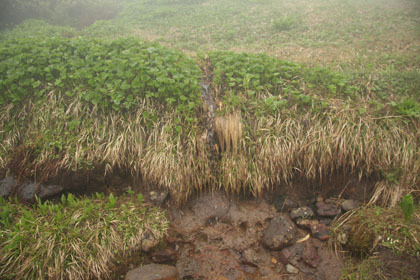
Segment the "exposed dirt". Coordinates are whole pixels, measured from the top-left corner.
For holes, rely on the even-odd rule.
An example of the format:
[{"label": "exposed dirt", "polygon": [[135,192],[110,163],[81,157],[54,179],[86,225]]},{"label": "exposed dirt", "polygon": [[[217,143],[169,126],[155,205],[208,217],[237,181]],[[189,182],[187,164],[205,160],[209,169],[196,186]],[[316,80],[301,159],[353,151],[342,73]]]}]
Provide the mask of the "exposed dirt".
[{"label": "exposed dirt", "polygon": [[[192,200],[188,206],[182,210],[174,208],[168,209],[168,215],[171,221],[170,246],[175,246],[177,253],[177,260],[175,264],[182,279],[316,279],[335,280],[339,278],[341,271],[342,263],[330,250],[327,243],[309,237],[304,241],[298,241],[309,234],[302,229],[298,229],[294,241],[294,245],[280,251],[274,251],[267,248],[261,242],[265,230],[272,219],[282,214],[264,200],[240,200],[229,199],[222,193],[204,194]],[[288,273],[285,267],[289,264],[298,269],[298,273]]]}]

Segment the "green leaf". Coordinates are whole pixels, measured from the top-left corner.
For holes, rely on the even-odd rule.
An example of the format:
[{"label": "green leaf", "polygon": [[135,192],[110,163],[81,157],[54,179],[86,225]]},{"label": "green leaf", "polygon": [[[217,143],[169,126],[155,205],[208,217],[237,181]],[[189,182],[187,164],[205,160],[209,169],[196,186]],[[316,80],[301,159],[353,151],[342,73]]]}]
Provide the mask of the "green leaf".
[{"label": "green leaf", "polygon": [[412,218],[414,211],[414,202],[413,198],[411,194],[410,194],[403,196],[400,206],[403,212],[405,219],[406,222],[410,222]]}]

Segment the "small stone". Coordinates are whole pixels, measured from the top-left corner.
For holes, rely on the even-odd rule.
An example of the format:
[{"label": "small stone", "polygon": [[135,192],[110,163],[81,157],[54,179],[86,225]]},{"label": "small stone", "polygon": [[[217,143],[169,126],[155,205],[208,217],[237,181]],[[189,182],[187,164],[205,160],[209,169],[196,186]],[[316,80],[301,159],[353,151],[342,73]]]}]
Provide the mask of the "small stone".
[{"label": "small stone", "polygon": [[149,264],[133,270],[129,271],[126,276],[124,280],[179,280],[179,274],[176,268],[172,266],[165,265],[159,264]]},{"label": "small stone", "polygon": [[16,181],[13,177],[9,176],[8,176],[1,180],[0,181],[0,197],[5,197],[9,196],[12,191],[13,187],[15,186],[17,182]]},{"label": "small stone", "polygon": [[328,204],[324,202],[320,201],[319,200],[316,204],[317,211],[318,215],[322,216],[333,217],[334,217],[340,214],[341,212],[341,210],[339,206],[335,204]]},{"label": "small stone", "polygon": [[352,199],[350,199],[343,201],[343,203],[341,205],[342,209],[346,212],[357,208],[360,207],[360,203],[359,202]]},{"label": "small stone", "polygon": [[329,239],[329,232],[327,226],[324,224],[316,224],[311,226],[311,232],[314,237],[322,241],[325,241]]},{"label": "small stone", "polygon": [[298,274],[299,272],[299,270],[297,268],[290,264],[287,264],[286,267],[286,271],[291,274]]},{"label": "small stone", "polygon": [[342,244],[343,245],[347,244],[348,238],[347,234],[346,233],[342,233],[338,235],[337,238],[338,242]]},{"label": "small stone", "polygon": [[284,215],[279,215],[272,219],[266,230],[264,231],[262,240],[264,245],[273,250],[280,250],[285,247],[291,244],[291,242],[294,238],[296,233],[296,226],[288,219]]},{"label": "small stone", "polygon": [[312,225],[320,224],[318,223],[320,222],[316,220],[312,220],[299,218],[298,220],[297,218],[296,224],[301,227],[306,229],[310,229]]},{"label": "small stone", "polygon": [[278,255],[278,259],[283,265],[287,265],[285,264],[289,263],[289,259],[291,255],[291,252],[287,249],[289,248],[285,248],[283,249],[282,249]]},{"label": "small stone", "polygon": [[309,242],[305,242],[305,249],[304,249],[302,258],[304,262],[313,268],[317,268],[318,266],[321,262],[321,260],[317,252],[317,250],[314,246],[311,241],[307,241]]},{"label": "small stone", "polygon": [[314,214],[311,208],[304,206],[306,207],[301,207],[291,210],[290,215],[293,220],[297,219],[298,218],[309,218],[313,217]]},{"label": "small stone", "polygon": [[284,198],[280,197],[281,198],[276,198],[273,202],[273,204],[275,207],[277,211],[281,212],[285,211],[289,211],[291,209],[296,208],[298,207],[298,203],[288,198]]}]

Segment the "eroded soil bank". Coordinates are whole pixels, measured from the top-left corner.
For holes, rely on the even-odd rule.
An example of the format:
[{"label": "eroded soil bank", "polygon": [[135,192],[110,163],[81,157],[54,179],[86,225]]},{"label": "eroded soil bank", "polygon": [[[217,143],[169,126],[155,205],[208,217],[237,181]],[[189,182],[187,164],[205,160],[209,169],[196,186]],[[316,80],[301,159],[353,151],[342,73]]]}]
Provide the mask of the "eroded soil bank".
[{"label": "eroded soil bank", "polygon": [[181,210],[173,208],[167,210],[171,221],[170,246],[174,247],[177,253],[177,259],[175,265],[182,279],[338,279],[341,273],[342,263],[338,257],[333,254],[328,246],[328,242],[313,238],[307,230],[296,227],[287,212],[282,213],[278,211],[264,199],[255,200],[241,200],[228,198],[222,193],[204,194],[193,200],[187,209]]}]

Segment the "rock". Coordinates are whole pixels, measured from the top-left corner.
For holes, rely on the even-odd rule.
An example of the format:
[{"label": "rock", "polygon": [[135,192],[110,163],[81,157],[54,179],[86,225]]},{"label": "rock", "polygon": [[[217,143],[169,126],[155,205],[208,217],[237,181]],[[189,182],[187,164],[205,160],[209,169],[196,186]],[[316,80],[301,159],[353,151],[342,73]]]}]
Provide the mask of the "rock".
[{"label": "rock", "polygon": [[38,188],[38,185],[32,182],[22,186],[18,191],[18,197],[27,202],[34,202],[35,200],[35,194]]},{"label": "rock", "polygon": [[169,191],[165,190],[162,190],[158,191],[152,191],[149,193],[151,202],[155,205],[157,206],[161,206],[164,202],[168,196],[169,195]]},{"label": "rock", "polygon": [[297,268],[290,264],[287,264],[286,267],[286,271],[291,274],[298,274],[299,272],[299,270]]},{"label": "rock", "polygon": [[318,239],[322,241],[325,241],[329,239],[329,232],[327,226],[324,224],[313,224],[310,229],[313,236]]},{"label": "rock", "polygon": [[296,226],[284,216],[280,215],[273,218],[267,228],[263,233],[263,244],[269,248],[273,250],[280,250],[286,246],[290,245],[295,236],[296,232]]},{"label": "rock", "polygon": [[314,225],[319,224],[319,221],[316,220],[312,220],[299,218],[296,220],[296,224],[301,227],[307,229],[311,229],[311,226]]},{"label": "rock", "polygon": [[153,262],[158,263],[164,263],[176,261],[177,257],[177,252],[173,249],[169,247],[165,249],[155,252],[151,254]]},{"label": "rock", "polygon": [[347,244],[348,238],[347,234],[346,233],[342,233],[338,235],[337,238],[338,242],[342,244],[343,245]]},{"label": "rock", "polygon": [[179,280],[179,274],[176,268],[172,266],[165,265],[159,264],[148,264],[150,265],[145,265],[139,268],[129,271],[126,276],[124,280]]},{"label": "rock", "polygon": [[289,263],[289,259],[292,254],[291,253],[288,249],[289,248],[285,248],[281,250],[277,257],[278,260],[284,265],[288,264]]},{"label": "rock", "polygon": [[289,211],[291,209],[296,208],[298,207],[298,203],[288,198],[284,198],[280,197],[281,198],[275,198],[274,202],[273,200],[273,205],[274,205],[277,211],[281,212],[285,211]]},{"label": "rock", "polygon": [[313,268],[317,268],[318,266],[321,262],[321,260],[317,252],[317,250],[314,246],[311,241],[307,241],[309,242],[305,242],[305,249],[304,249],[302,258],[304,262]]},{"label": "rock", "polygon": [[62,186],[58,185],[45,185],[41,184],[40,187],[39,193],[37,194],[40,198],[44,199],[43,198],[51,197],[60,193],[65,189]]},{"label": "rock", "polygon": [[25,184],[20,187],[18,193],[18,197],[27,202],[34,202],[35,200],[35,194],[41,199],[51,197],[63,191],[65,189],[61,186],[57,185],[51,185],[37,184],[33,182],[32,182]]},{"label": "rock", "polygon": [[12,176],[8,176],[6,177],[0,181],[0,197],[8,197],[11,193],[13,189],[14,186],[16,186],[16,181]]},{"label": "rock", "polygon": [[343,201],[343,203],[341,205],[342,209],[346,212],[357,208],[360,207],[360,203],[359,202],[352,199],[350,199]]},{"label": "rock", "polygon": [[319,200],[316,204],[317,211],[318,215],[322,216],[333,217],[334,217],[340,214],[341,212],[341,210],[339,206],[335,204],[330,204],[320,201]]},{"label": "rock", "polygon": [[298,218],[309,218],[313,217],[314,214],[311,208],[304,206],[306,207],[300,207],[292,210],[290,213],[291,218],[294,220]]}]

